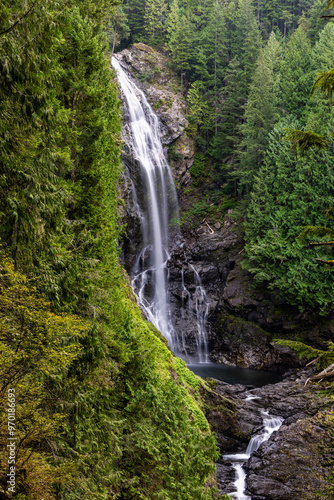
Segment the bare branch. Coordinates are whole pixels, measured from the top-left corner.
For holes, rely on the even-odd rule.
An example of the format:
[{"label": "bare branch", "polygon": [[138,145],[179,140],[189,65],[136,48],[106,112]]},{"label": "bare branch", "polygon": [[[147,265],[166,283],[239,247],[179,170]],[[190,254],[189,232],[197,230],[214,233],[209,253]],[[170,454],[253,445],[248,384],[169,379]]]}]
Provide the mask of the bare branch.
[{"label": "bare branch", "polygon": [[7,33],[13,29],[14,29],[15,26],[20,22],[29,14],[36,4],[38,0],[35,0],[31,6],[25,14],[20,18],[11,26],[9,28],[2,32],[0,32],[0,36]]},{"label": "bare branch", "polygon": [[325,242],[312,242],[307,245],[307,247],[315,246],[328,245],[334,245],[334,241],[329,241]]}]

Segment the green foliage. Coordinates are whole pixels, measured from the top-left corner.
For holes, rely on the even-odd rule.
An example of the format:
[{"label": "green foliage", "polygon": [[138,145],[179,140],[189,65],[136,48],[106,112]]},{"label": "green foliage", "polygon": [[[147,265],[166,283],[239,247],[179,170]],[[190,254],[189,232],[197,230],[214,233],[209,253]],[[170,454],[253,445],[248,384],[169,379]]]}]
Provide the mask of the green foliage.
[{"label": "green foliage", "polygon": [[205,217],[207,215],[208,205],[206,201],[198,201],[200,202],[195,202],[192,206],[191,211],[192,215],[197,216],[195,217],[201,218]]},{"label": "green foliage", "polygon": [[[21,440],[17,477],[18,495],[22,500],[83,500],[161,498],[209,500],[215,498],[215,488],[206,484],[215,472],[214,462],[217,457],[215,441],[202,412],[194,378],[184,366],[176,376],[172,355],[159,334],[142,319],[118,260],[118,240],[121,229],[118,221],[121,127],[119,92],[109,65],[107,32],[110,28],[110,15],[114,2],[103,0],[58,3],[50,0],[37,4],[24,21],[0,37],[1,71],[0,88],[3,99],[0,104],[1,177],[0,224],[4,247],[13,260],[2,258],[0,272],[0,298],[1,440],[6,440],[4,401],[6,384],[12,384],[17,390],[18,436]],[[26,2],[17,1],[0,13],[2,23],[9,26],[25,12]],[[112,26],[115,34],[125,20],[114,17]],[[6,477],[2,472],[1,489],[6,490]],[[142,7],[141,2],[131,2],[130,8]],[[137,9],[138,20],[145,14]]]},{"label": "green foliage", "polygon": [[165,28],[165,20],[167,8],[166,0],[147,0],[145,6],[145,18],[144,16],[145,28],[148,42],[154,46],[162,47],[164,42]]},{"label": "green foliage", "polygon": [[281,86],[283,106],[288,113],[293,113],[301,117],[309,98],[309,94],[312,87],[311,60],[311,46],[307,36],[305,25],[302,23],[291,37],[286,47],[282,64],[281,69],[282,78],[281,82]]},{"label": "green foliage", "polygon": [[145,16],[145,7],[146,3],[145,0],[129,0],[125,5],[125,11],[128,17],[129,26],[130,28],[131,38],[130,38],[132,42],[136,42],[145,41],[145,24],[144,20]]},{"label": "green foliage", "polygon": [[268,142],[268,134],[279,116],[277,109],[279,101],[279,76],[277,76],[277,70],[280,64],[282,51],[281,46],[274,33],[272,33],[265,48],[260,53],[252,79],[250,86],[250,91],[244,115],[245,121],[240,128],[243,135],[243,139],[240,145],[240,158],[239,189],[243,191],[249,191],[252,185],[254,173],[262,163],[264,155]]},{"label": "green foliage", "polygon": [[333,285],[333,276],[329,273],[320,272],[314,257],[322,258],[324,250],[319,246],[316,250],[304,247],[296,240],[306,219],[313,225],[323,226],[326,220],[325,212],[333,203],[333,184],[331,162],[327,153],[306,153],[304,157],[296,160],[288,144],[282,140],[287,122],[284,120],[278,124],[270,135],[270,140],[264,162],[254,183],[245,223],[247,261],[243,262],[253,275],[255,284],[264,284],[270,289],[278,289],[288,302],[302,307],[306,304],[319,309],[325,314],[332,306],[331,290]]},{"label": "green foliage", "polygon": [[196,153],[195,155],[193,164],[191,168],[190,167],[190,172],[193,178],[196,179],[205,175],[206,171],[206,167],[207,159],[203,153]]},{"label": "green foliage", "polygon": [[186,118],[189,120],[189,124],[186,130],[193,135],[195,135],[198,128],[206,125],[208,120],[209,106],[203,99],[201,92],[203,89],[203,83],[199,81],[195,81],[191,86],[188,92],[187,99],[189,106],[189,113]]},{"label": "green foliage", "polygon": [[[1,251],[0,276],[0,380],[0,432],[2,448],[7,450],[8,438],[7,420],[8,389],[14,390],[16,406],[14,432],[18,446],[15,466],[17,490],[21,498],[48,499],[54,498],[54,484],[62,474],[62,481],[70,480],[68,470],[50,461],[51,448],[48,443],[59,438],[59,427],[65,415],[50,411],[55,396],[50,389],[50,384],[67,373],[70,366],[77,358],[82,348],[80,344],[91,326],[88,322],[74,316],[55,314],[44,297],[37,292],[35,281],[14,270],[14,264]],[[4,452],[0,459],[1,466],[0,483],[3,490],[7,490],[8,454]]]},{"label": "green foliage", "polygon": [[311,92],[311,96],[314,94],[315,90],[319,88],[320,90],[328,95],[330,99],[330,104],[332,104],[332,99],[334,88],[334,68],[326,72],[318,74],[315,82],[312,88]]},{"label": "green foliage", "polygon": [[154,75],[154,71],[150,69],[146,72],[141,72],[138,77],[140,81],[145,82],[151,83],[153,79]]},{"label": "green foliage", "polygon": [[117,49],[123,40],[127,40],[130,35],[130,29],[128,24],[128,20],[122,5],[118,5],[114,12],[110,23],[107,32],[108,36],[109,44],[112,54],[114,53],[115,49]]}]

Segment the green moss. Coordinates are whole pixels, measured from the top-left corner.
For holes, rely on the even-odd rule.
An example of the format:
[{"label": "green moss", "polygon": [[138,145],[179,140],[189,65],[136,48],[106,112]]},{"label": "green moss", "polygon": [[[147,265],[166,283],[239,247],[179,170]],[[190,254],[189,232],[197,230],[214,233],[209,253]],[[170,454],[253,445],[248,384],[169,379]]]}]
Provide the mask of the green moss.
[{"label": "green moss", "polygon": [[334,362],[334,344],[330,342],[328,344],[328,351],[324,351],[319,349],[314,348],[302,342],[290,340],[275,339],[278,345],[286,346],[294,350],[299,357],[307,361],[318,358],[317,365],[319,369],[325,368]]},{"label": "green moss", "polygon": [[180,378],[180,380],[190,388],[191,388],[198,393],[199,388],[202,383],[202,379],[196,375],[190,370],[187,367],[185,363],[182,359],[176,357],[174,358],[173,359],[173,364],[175,368],[175,370],[177,374]]}]

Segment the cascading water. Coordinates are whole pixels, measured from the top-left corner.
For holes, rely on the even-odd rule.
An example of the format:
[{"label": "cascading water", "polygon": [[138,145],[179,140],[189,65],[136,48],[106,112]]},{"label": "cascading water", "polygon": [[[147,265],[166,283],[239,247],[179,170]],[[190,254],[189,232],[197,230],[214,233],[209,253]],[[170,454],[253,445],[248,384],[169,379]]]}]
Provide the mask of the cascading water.
[{"label": "cascading water", "polygon": [[137,296],[139,304],[149,320],[154,324],[167,339],[171,348],[174,349],[175,339],[175,334],[169,311],[169,304],[167,288],[166,267],[169,256],[169,226],[171,219],[178,220],[178,207],[176,193],[170,169],[165,157],[159,135],[159,122],[148,103],[144,94],[129,78],[121,67],[118,61],[113,56],[112,64],[117,73],[118,79],[127,107],[129,115],[129,131],[131,136],[132,154],[140,166],[144,190],[147,196],[143,202],[146,206],[140,208],[135,191],[133,197],[136,202],[142,225],[143,247],[138,256],[133,271],[132,286]]},{"label": "cascading water", "polygon": [[[184,319],[186,311],[190,316],[195,314],[196,318],[197,333],[196,335],[197,355],[199,363],[209,363],[209,359],[207,333],[206,327],[209,305],[205,289],[202,284],[199,274],[192,264],[188,264],[194,275],[194,280],[195,290],[192,295],[185,285],[184,278],[184,270],[181,271],[182,289],[182,295],[181,314],[183,319]],[[184,336],[182,331],[182,346],[179,346],[179,350],[185,354],[188,363],[191,364],[189,355],[186,348]]]},{"label": "cascading water", "polygon": [[[251,456],[261,445],[263,443],[268,440],[273,433],[279,429],[283,422],[282,417],[274,417],[269,415],[268,412],[263,410],[262,413],[263,417],[264,432],[251,438],[245,453],[241,453],[223,456],[224,460],[231,461],[233,462],[233,467],[236,473],[235,487],[237,491],[230,493],[236,500],[251,500],[251,498],[244,493],[245,487],[246,474],[243,468],[243,463],[248,460]],[[254,399],[256,398],[250,397],[246,399]]]}]

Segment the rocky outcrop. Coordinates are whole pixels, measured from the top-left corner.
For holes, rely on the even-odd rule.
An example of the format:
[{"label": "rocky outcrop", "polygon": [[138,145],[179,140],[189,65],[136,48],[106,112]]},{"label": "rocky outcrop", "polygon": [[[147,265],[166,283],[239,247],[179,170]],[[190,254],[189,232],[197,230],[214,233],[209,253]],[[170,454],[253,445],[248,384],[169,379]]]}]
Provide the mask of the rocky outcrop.
[{"label": "rocky outcrop", "polygon": [[[326,349],[326,341],[334,340],[334,323],[332,318],[320,318],[312,309],[301,312],[295,307],[289,306],[279,294],[262,290],[256,290],[252,285],[251,277],[242,267],[243,242],[237,227],[231,216],[226,215],[222,224],[213,225],[205,222],[186,234],[183,246],[172,254],[170,265],[172,303],[176,312],[185,307],[184,286],[194,286],[194,268],[198,273],[207,293],[208,305],[208,331],[210,351],[210,359],[214,362],[249,368],[276,370],[305,366],[291,349],[276,345],[275,338],[303,340],[320,349]],[[187,332],[187,315],[175,313],[175,319],[185,333],[186,343],[191,349],[195,342],[190,340],[194,334],[196,324]],[[183,282],[181,275],[183,269]]]},{"label": "rocky outcrop", "polygon": [[[311,374],[310,369],[298,375],[293,374],[279,383],[255,389],[239,385],[233,386],[216,382],[215,391],[234,405],[234,419],[228,430],[216,431],[216,414],[209,408],[207,415],[217,434],[222,455],[217,464],[217,483],[222,493],[230,493],[234,491],[235,472],[228,461],[223,458],[224,454],[244,452],[250,437],[262,433],[262,422],[261,409],[269,410],[270,414],[283,417],[284,421],[278,432],[273,433],[270,439],[262,444],[245,465],[247,475],[246,484],[247,488],[246,493],[254,500],[293,500],[297,499],[310,500],[317,498],[328,500],[332,499],[329,478],[331,471],[328,465],[333,459],[333,439],[329,414],[320,410],[321,400],[313,388],[305,387],[306,378]],[[247,400],[250,395],[257,399]],[[315,495],[320,491],[320,496]]]},{"label": "rocky outcrop", "polygon": [[[241,269],[240,262],[241,239],[236,230],[236,224],[228,214],[222,224],[212,225],[204,223],[187,235],[184,244],[172,253],[169,265],[171,302],[174,312],[174,318],[176,329],[183,332],[187,352],[191,355],[196,351],[196,311],[188,312],[187,305],[190,301],[193,308],[195,303],[189,299],[195,288],[195,271],[199,276],[207,294],[208,314],[208,331],[210,358],[213,362],[249,368],[279,370],[303,365],[291,349],[275,345],[272,334],[280,331],[279,326],[283,327],[278,316],[270,315],[268,311],[274,308],[274,304],[260,296],[258,292],[252,290],[250,280]],[[259,324],[252,321],[255,313],[266,319]],[[259,325],[272,326],[266,330]]]},{"label": "rocky outcrop", "polygon": [[170,162],[176,186],[179,189],[190,184],[191,180],[189,170],[193,163],[195,151],[194,140],[184,133],[188,123],[186,116],[188,109],[179,80],[172,70],[170,61],[167,57],[142,43],[138,43],[114,55],[120,63],[131,75],[135,79],[137,86],[143,90],[150,104],[156,113],[160,120],[161,138]]},{"label": "rocky outcrop", "polygon": [[316,492],[324,491],[320,498],[330,500],[330,493],[326,494],[329,485],[326,479],[327,470],[321,464],[319,449],[319,445],[326,437],[328,430],[320,426],[316,417],[302,417],[294,421],[287,421],[272,439],[262,445],[258,451],[251,457],[247,465],[248,476],[247,481],[247,492],[253,500],[293,500],[297,498],[314,500]]}]

